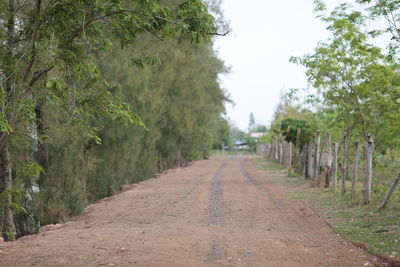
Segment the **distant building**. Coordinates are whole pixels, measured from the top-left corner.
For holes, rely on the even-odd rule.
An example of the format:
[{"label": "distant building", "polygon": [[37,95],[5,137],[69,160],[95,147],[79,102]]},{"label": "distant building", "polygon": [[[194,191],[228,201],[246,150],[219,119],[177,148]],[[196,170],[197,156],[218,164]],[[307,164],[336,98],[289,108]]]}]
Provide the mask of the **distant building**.
[{"label": "distant building", "polygon": [[236,141],[235,144],[235,148],[238,150],[243,150],[248,148],[247,143],[243,141]]},{"label": "distant building", "polygon": [[256,139],[258,139],[267,134],[268,133],[262,132],[252,132],[254,133],[250,133],[250,137]]}]

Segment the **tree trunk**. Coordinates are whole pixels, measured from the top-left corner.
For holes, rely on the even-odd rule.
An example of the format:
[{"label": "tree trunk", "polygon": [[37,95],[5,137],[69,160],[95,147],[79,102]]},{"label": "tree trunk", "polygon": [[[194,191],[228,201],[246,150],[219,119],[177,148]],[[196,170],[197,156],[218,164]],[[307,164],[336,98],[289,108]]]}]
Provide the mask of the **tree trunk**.
[{"label": "tree trunk", "polygon": [[359,144],[356,140],[354,148],[354,160],[353,167],[354,165],[353,173],[351,189],[351,197],[354,201],[355,198],[356,190],[357,179],[358,175],[358,168],[359,150]]},{"label": "tree trunk", "polygon": [[400,171],[399,171],[396,176],[390,188],[387,192],[385,197],[379,208],[379,210],[381,210],[385,209],[389,200],[391,196],[395,190],[400,180]]},{"label": "tree trunk", "polygon": [[366,151],[365,176],[365,189],[364,200],[364,204],[370,204],[371,200],[372,179],[372,161],[374,146],[373,142],[373,138],[371,134],[368,134],[367,139],[368,137],[368,141],[366,144],[366,148],[365,146]]},{"label": "tree trunk", "polygon": [[332,188],[335,192],[337,188],[337,181],[338,163],[338,143],[334,143],[333,146],[333,154],[332,171]]},{"label": "tree trunk", "polygon": [[[11,158],[9,150],[8,144],[6,144],[3,149],[0,153],[0,167],[1,175],[0,173],[1,183],[1,192],[5,192],[6,190],[10,190],[12,187],[12,180],[11,173],[12,175],[11,166]],[[12,211],[10,207],[12,200],[11,195],[7,194],[4,205],[3,214],[3,226],[2,233],[5,241],[15,241],[15,233],[16,231]]]},{"label": "tree trunk", "polygon": [[44,121],[44,119],[43,104],[41,103],[36,105],[35,109],[36,119],[36,127],[38,138],[37,148],[36,159],[39,165],[43,168],[44,172],[41,173],[39,179],[39,186],[44,185],[46,181],[46,174],[49,167],[49,156],[47,144],[43,143],[41,139],[46,133],[46,129]]},{"label": "tree trunk", "polygon": [[[14,90],[14,81],[15,39],[15,14],[16,4],[14,0],[9,0],[9,15],[7,19],[7,41],[6,39],[7,52],[6,56],[8,60],[8,64],[5,64],[4,71],[4,76],[7,77],[5,84],[6,84],[6,90],[8,97]],[[12,166],[8,140],[7,140],[1,148],[0,155],[0,194],[12,188],[12,172],[11,170]],[[12,211],[10,207],[12,200],[11,195],[7,195],[4,205],[2,220],[2,233],[6,241],[14,241],[16,231]],[[13,106],[9,97],[7,100],[9,106]]]},{"label": "tree trunk", "polygon": [[348,177],[348,150],[349,152],[348,146],[348,142],[349,136],[347,132],[344,132],[343,143],[344,147],[343,148],[342,170],[342,194],[346,193],[346,181]]}]

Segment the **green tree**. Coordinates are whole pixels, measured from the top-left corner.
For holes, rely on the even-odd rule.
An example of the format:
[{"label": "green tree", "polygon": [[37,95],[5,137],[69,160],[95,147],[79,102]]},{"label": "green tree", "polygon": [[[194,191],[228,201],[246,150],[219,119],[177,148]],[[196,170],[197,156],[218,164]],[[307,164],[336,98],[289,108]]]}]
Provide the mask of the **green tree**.
[{"label": "green tree", "polygon": [[[0,79],[2,91],[0,97],[1,112],[0,127],[1,191],[12,188],[12,178],[10,146],[18,138],[26,136],[38,147],[29,149],[29,153],[36,151],[37,160],[43,167],[48,168],[48,152],[43,144],[49,140],[44,121],[46,108],[51,107],[62,110],[65,117],[59,120],[70,124],[70,129],[82,132],[88,141],[100,142],[95,129],[88,123],[88,119],[94,116],[101,116],[124,123],[144,126],[143,122],[133,111],[132,107],[113,95],[109,86],[97,69],[94,55],[101,55],[109,50],[113,40],[118,40],[124,46],[138,41],[145,32],[158,39],[174,36],[181,36],[196,42],[209,41],[216,30],[215,21],[201,0],[184,1],[173,7],[161,4],[157,0],[143,1],[103,1],[93,0],[77,1],[73,0],[47,1],[42,0],[28,1],[9,0],[0,2]],[[11,209],[11,196],[3,210],[2,222],[3,234],[7,240],[13,240],[15,231]],[[141,66],[146,63],[153,63],[153,58],[135,59],[134,64]],[[46,175],[41,174],[39,184],[46,184]]]},{"label": "green tree", "polygon": [[300,144],[301,148],[302,146],[310,141],[314,133],[314,131],[311,127],[307,121],[290,118],[286,118],[281,121],[281,132],[287,142],[292,142],[290,143],[296,144],[297,138],[297,129],[300,129]]},{"label": "green tree", "polygon": [[367,132],[371,131],[374,124],[383,118],[378,118],[385,106],[395,106],[395,99],[390,96],[396,92],[392,88],[398,78],[395,70],[386,59],[379,48],[368,43],[367,35],[361,29],[365,23],[365,17],[359,12],[349,12],[349,5],[343,4],[338,7],[328,16],[322,18],[328,25],[333,37],[326,42],[321,42],[315,50],[315,53],[306,55],[302,58],[291,58],[292,62],[304,65],[309,82],[315,88],[322,94],[323,104],[327,108],[331,107],[336,110],[335,115],[339,116],[341,121],[345,122],[345,130],[349,131],[358,125],[362,135],[366,138]]},{"label": "green tree", "polygon": [[383,18],[387,21],[387,27],[375,29],[370,33],[374,36],[385,34],[391,35],[391,41],[388,45],[389,51],[389,57],[397,57],[399,51],[400,45],[400,33],[399,29],[400,17],[399,0],[357,0],[357,2],[363,4],[369,12],[372,19]]},{"label": "green tree", "polygon": [[253,113],[250,113],[249,120],[248,132],[250,133],[250,132],[254,131],[254,129],[256,125],[256,123],[255,118]]}]

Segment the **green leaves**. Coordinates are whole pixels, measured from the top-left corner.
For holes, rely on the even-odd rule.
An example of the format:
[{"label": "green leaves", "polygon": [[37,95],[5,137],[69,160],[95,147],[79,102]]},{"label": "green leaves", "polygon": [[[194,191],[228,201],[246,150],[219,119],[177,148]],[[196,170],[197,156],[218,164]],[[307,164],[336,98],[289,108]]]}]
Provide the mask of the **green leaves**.
[{"label": "green leaves", "polygon": [[[327,29],[331,31],[332,37],[318,44],[313,53],[307,54],[302,57],[294,57],[290,59],[293,63],[303,65],[306,69],[306,74],[310,85],[317,89],[317,95],[312,95],[311,100],[316,103],[313,99],[322,99],[322,105],[317,114],[320,114],[322,120],[329,123],[330,131],[336,131],[340,128],[351,128],[357,135],[365,136],[367,132],[372,132],[376,137],[375,144],[379,147],[386,147],[393,146],[399,138],[394,133],[398,127],[395,121],[399,119],[397,99],[399,84],[398,66],[395,59],[396,49],[390,50],[388,55],[384,54],[381,48],[375,46],[370,43],[371,36],[377,36],[383,32],[378,29],[372,31],[366,28],[367,23],[370,18],[358,11],[354,11],[350,5],[343,4],[334,9],[329,15],[323,14],[325,10],[321,1],[317,1],[317,10],[322,11],[319,16],[328,25]],[[391,8],[385,5],[395,1],[376,1],[376,6],[384,4],[385,8]],[[358,1],[366,4],[371,1]],[[376,10],[369,11],[378,15]],[[395,9],[390,12],[397,12]]]},{"label": "green leaves", "polygon": [[180,26],[181,32],[185,35],[190,35],[191,40],[195,43],[199,43],[210,40],[211,36],[210,34],[216,31],[215,20],[213,16],[207,13],[207,8],[201,0],[188,0],[178,6],[177,13],[177,19],[183,21],[181,28]]},{"label": "green leaves", "polygon": [[133,58],[132,60],[132,64],[139,68],[143,70],[146,65],[152,66],[161,63],[158,58],[152,57],[144,57],[142,58]]},{"label": "green leaves", "polygon": [[289,117],[282,120],[280,125],[280,129],[282,134],[287,142],[292,142],[290,143],[294,144],[296,143],[297,135],[297,129],[300,129],[300,137],[301,143],[300,145],[302,146],[310,141],[314,133],[314,129],[312,129],[308,122],[304,120],[300,120],[292,118]]},{"label": "green leaves", "polygon": [[7,206],[11,208],[13,211],[21,213],[27,213],[26,209],[23,207],[14,202],[12,202],[8,204],[7,205],[8,201],[7,199],[12,198],[18,198],[25,194],[26,193],[22,190],[15,189],[11,188],[12,189],[8,189],[0,193],[0,210]]},{"label": "green leaves", "polygon": [[18,175],[25,176],[38,176],[42,173],[45,173],[44,169],[38,163],[30,161],[29,161],[27,162],[26,162],[20,174]]},{"label": "green leaves", "polygon": [[[13,16],[17,26],[7,30],[7,20],[0,20],[0,42],[11,46],[0,46],[0,79],[2,92],[0,96],[0,136],[6,136],[10,139],[13,155],[14,181],[19,188],[25,188],[29,195],[24,195],[19,203],[24,203],[34,215],[25,216],[19,228],[25,227],[27,222],[34,226],[37,218],[46,223],[80,212],[87,202],[110,194],[124,182],[147,178],[159,170],[174,166],[179,154],[179,160],[185,161],[197,158],[210,147],[220,114],[224,109],[223,102],[228,99],[218,85],[218,74],[225,71],[222,62],[215,58],[210,41],[212,35],[216,30],[216,21],[202,0],[176,1],[140,0],[57,0],[53,1],[27,1],[12,14],[4,1],[0,1],[0,18],[9,18]],[[206,46],[193,46],[190,42],[204,44]],[[179,41],[172,41],[169,37],[176,37]]]},{"label": "green leaves", "polygon": [[12,131],[13,130],[6,117],[6,114],[2,113],[0,113],[0,130],[3,134],[4,133],[10,134]]}]

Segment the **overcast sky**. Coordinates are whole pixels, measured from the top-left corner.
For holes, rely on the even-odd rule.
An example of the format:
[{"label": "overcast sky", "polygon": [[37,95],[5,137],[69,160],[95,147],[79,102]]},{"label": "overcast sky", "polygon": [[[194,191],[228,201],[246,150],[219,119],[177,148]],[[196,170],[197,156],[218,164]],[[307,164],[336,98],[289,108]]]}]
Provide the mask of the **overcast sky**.
[{"label": "overcast sky", "polygon": [[304,69],[289,62],[290,56],[301,56],[306,53],[311,53],[316,46],[318,41],[328,38],[329,34],[324,24],[317,19],[313,13],[313,0],[225,0],[223,6],[226,19],[230,21],[230,25],[233,30],[227,37],[218,37],[215,46],[219,51],[219,56],[233,69],[230,74],[222,78],[222,87],[226,89],[235,103],[235,106],[227,105],[228,116],[240,129],[247,130],[250,112],[254,114],[257,123],[269,124],[273,114],[275,107],[279,100],[280,92],[285,89],[298,88],[304,88],[307,84]]}]

